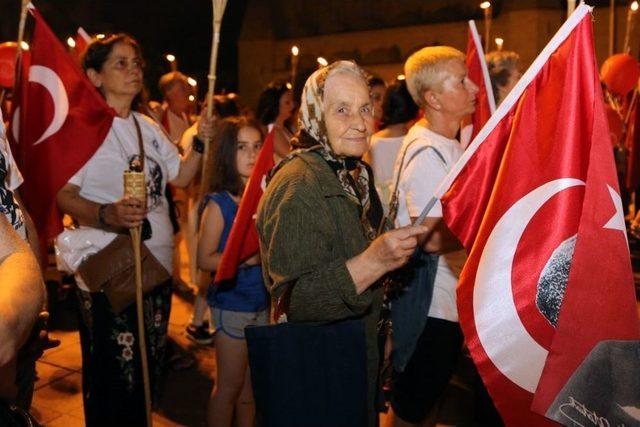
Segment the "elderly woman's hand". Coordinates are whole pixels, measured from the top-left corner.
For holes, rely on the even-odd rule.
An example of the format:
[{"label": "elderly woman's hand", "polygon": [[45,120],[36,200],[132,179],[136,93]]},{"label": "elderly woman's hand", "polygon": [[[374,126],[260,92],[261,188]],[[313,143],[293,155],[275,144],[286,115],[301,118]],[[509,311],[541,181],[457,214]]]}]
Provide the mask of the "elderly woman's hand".
[{"label": "elderly woman's hand", "polygon": [[385,270],[383,274],[396,269],[404,265],[409,259],[414,252],[418,242],[418,236],[428,232],[428,228],[421,225],[419,226],[410,226],[404,227],[387,232],[376,238],[365,252],[369,254],[371,261],[377,264]]},{"label": "elderly woman's hand", "polygon": [[428,232],[429,228],[421,225],[419,226],[410,226],[404,227],[384,233],[373,241],[365,251],[347,261],[347,267],[352,277],[358,293],[361,293],[374,283],[385,274],[402,266],[406,263],[414,252],[418,242],[418,236]]},{"label": "elderly woman's hand", "polygon": [[212,140],[214,132],[215,116],[209,119],[206,115],[206,111],[202,113],[198,120],[197,131],[197,138],[203,141],[208,140]]},{"label": "elderly woman's hand", "polygon": [[104,209],[104,221],[107,226],[117,228],[121,227],[130,228],[141,226],[147,212],[143,203],[138,199],[127,196],[113,203],[107,205]]}]

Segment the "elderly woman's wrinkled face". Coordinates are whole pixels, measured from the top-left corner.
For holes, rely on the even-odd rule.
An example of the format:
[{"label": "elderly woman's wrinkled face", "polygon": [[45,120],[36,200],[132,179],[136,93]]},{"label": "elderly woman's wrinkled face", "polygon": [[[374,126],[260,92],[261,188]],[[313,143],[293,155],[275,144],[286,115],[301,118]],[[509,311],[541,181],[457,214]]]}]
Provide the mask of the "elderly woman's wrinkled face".
[{"label": "elderly woman's wrinkled face", "polygon": [[339,156],[352,157],[362,157],[368,149],[370,137],[374,129],[373,109],[369,89],[365,81],[358,76],[349,72],[339,72],[329,76],[325,83],[323,103],[324,107],[324,117],[328,140],[334,153]]},{"label": "elderly woman's wrinkled face", "polygon": [[92,70],[89,76],[92,81],[103,93],[107,99],[114,97],[129,97],[132,99],[142,90],[143,76],[143,60],[139,57],[137,52],[131,45],[124,43],[118,43],[113,46],[112,50],[100,71]]}]

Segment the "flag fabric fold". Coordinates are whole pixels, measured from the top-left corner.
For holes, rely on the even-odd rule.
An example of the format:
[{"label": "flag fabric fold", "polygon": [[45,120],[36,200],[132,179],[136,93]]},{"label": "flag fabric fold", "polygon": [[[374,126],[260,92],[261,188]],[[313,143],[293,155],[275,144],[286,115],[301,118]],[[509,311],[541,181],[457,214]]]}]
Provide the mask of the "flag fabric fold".
[{"label": "flag fabric fold", "polygon": [[259,242],[255,222],[257,208],[265,188],[266,176],[274,166],[273,156],[274,150],[273,146],[274,130],[272,129],[265,139],[241,199],[237,214],[234,221],[214,279],[214,284],[235,279],[238,268],[242,263],[259,251]]},{"label": "flag fabric fold", "polygon": [[51,30],[37,10],[31,6],[29,12],[34,21],[29,53],[29,61],[17,70],[16,89],[16,103],[12,120],[11,144],[16,160],[25,180],[21,188],[21,195],[43,241],[56,236],[62,229],[61,216],[56,204],[56,194],[78,170],[88,161],[103,142],[110,129],[115,114]]},{"label": "flag fabric fold", "polygon": [[[543,415],[567,425],[585,424],[590,411],[550,411],[580,365],[596,347],[617,340],[638,340],[640,336],[626,232],[594,51],[590,7],[581,4],[562,27],[483,128],[435,194],[442,199],[444,221],[470,253],[461,276],[457,293],[459,314],[467,345],[497,408],[508,426],[538,426],[555,424]],[[598,407],[597,413],[615,425],[614,401],[587,385],[579,391]]]}]

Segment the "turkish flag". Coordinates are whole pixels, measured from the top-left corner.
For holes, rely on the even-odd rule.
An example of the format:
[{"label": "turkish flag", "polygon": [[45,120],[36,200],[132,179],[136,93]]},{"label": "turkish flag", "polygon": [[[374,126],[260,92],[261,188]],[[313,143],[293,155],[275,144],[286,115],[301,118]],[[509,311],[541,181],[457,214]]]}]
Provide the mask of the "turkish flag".
[{"label": "turkish flag", "polygon": [[214,284],[234,279],[239,265],[258,252],[259,248],[259,242],[256,228],[255,219],[257,208],[265,187],[267,174],[274,166],[273,156],[274,152],[273,142],[274,138],[274,130],[272,129],[265,139],[245,189],[234,221],[214,279]]},{"label": "turkish flag", "polygon": [[[457,292],[459,316],[467,345],[500,414],[508,426],[534,426],[554,424],[544,417],[559,392],[594,347],[604,340],[632,340],[640,337],[631,267],[624,220],[594,51],[590,8],[583,4],[572,14],[465,152],[441,187],[444,220],[468,250],[469,256],[461,275]],[[597,388],[588,386],[581,391],[604,399]],[[572,426],[569,420],[555,418]]]},{"label": "turkish flag", "polygon": [[461,128],[461,142],[465,148],[473,139],[495,111],[496,107],[491,83],[484,55],[482,44],[474,21],[470,19],[469,24],[468,39],[465,63],[468,71],[468,77],[479,89],[476,98],[476,108],[474,113],[470,116],[464,119]]},{"label": "turkish flag", "polygon": [[80,65],[83,54],[91,42],[91,38],[87,32],[81,27],[79,27],[76,34],[75,41],[75,46],[72,51],[78,62]]},{"label": "turkish flag", "polygon": [[13,116],[12,149],[24,178],[20,191],[28,211],[33,219],[42,240],[54,237],[62,231],[61,216],[56,203],[57,192],[92,156],[102,143],[110,129],[115,114],[53,33],[37,10],[31,7],[29,11],[34,20],[28,68],[21,69],[17,83],[18,100]]}]

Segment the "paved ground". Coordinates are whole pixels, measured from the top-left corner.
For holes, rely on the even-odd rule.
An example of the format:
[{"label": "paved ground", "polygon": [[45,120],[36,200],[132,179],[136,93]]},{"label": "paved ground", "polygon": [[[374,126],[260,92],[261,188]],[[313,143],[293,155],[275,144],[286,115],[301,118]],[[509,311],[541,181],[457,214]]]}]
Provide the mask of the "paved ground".
[{"label": "paved ground", "polygon": [[[47,352],[37,363],[38,380],[31,410],[39,422],[48,427],[60,426],[65,427],[84,426],[81,390],[81,356],[74,295],[61,292],[53,303],[51,323],[51,336],[61,340],[60,346]],[[154,426],[204,426],[206,404],[213,384],[213,376],[215,365],[213,346],[197,346],[187,339],[184,332],[192,311],[193,295],[188,293],[173,296],[169,331],[170,337],[180,348],[194,356],[196,362],[193,367],[185,370],[167,372],[162,385],[158,406],[154,411]]]},{"label": "paved ground", "polygon": [[[38,381],[31,411],[41,423],[48,427],[69,427],[84,426],[81,391],[81,355],[73,295],[59,294],[53,311],[55,315],[51,320],[52,336],[62,341],[60,347],[48,351],[37,364]],[[205,426],[205,412],[208,396],[212,387],[215,364],[213,346],[201,347],[195,345],[185,337],[184,331],[191,315],[193,295],[185,294],[181,296],[174,295],[169,330],[170,335],[174,342],[184,350],[189,352],[195,357],[196,363],[192,368],[180,371],[169,371],[164,379],[158,406],[154,413],[155,426]],[[640,293],[640,243],[631,238],[630,243],[636,283],[639,299]],[[182,276],[186,278],[185,267],[182,264]],[[638,308],[640,314],[640,302]]]}]

